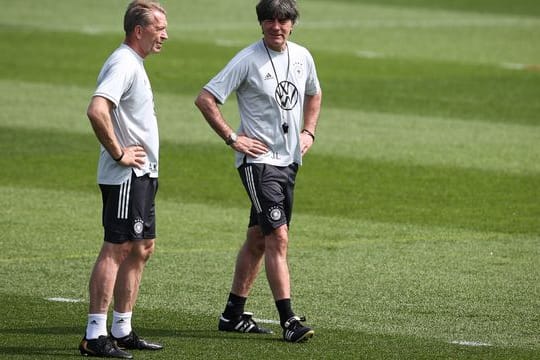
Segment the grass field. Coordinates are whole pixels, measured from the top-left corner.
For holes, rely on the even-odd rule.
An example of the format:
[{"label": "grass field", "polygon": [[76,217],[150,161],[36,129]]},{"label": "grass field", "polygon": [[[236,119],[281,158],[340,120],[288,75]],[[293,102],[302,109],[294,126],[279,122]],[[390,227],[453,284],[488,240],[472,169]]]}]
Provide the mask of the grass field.
[{"label": "grass field", "polygon": [[[134,352],[136,359],[294,359],[538,359],[540,355],[540,60],[540,2],[531,0],[398,0],[300,1],[301,17],[292,39],[310,48],[316,60],[325,97],[316,142],[299,173],[290,248],[294,308],[316,329],[316,336],[307,344],[285,344],[278,335],[261,337],[219,333],[215,327],[228,293],[236,252],[242,241],[247,220],[247,198],[233,166],[233,154],[209,128],[192,103],[199,90],[239,49],[261,37],[252,1],[163,1],[169,12],[169,40],[162,53],[145,61],[155,94],[162,141],[160,179],[157,250],[145,273],[133,324],[141,335],[165,343],[165,349],[157,353]],[[101,243],[100,196],[95,180],[99,147],[84,113],[105,57],[122,41],[122,16],[127,0],[0,0],[0,148],[3,179],[0,185],[0,359],[64,359],[78,356],[77,346],[86,323],[88,277]],[[277,316],[264,274],[260,275],[247,307],[278,333]],[[232,124],[238,124],[234,97],[222,108]]]}]

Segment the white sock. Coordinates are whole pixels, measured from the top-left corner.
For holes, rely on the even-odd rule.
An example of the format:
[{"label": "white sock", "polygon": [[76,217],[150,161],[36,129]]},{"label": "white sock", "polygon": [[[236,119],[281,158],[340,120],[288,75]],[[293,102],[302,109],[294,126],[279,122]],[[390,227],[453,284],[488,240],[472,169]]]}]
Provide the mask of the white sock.
[{"label": "white sock", "polygon": [[101,335],[107,336],[107,314],[88,314],[88,321],[86,331],[86,339],[89,340],[96,339]]},{"label": "white sock", "polygon": [[113,337],[117,338],[121,338],[129,335],[132,330],[131,324],[132,312],[120,313],[113,311],[113,320],[111,329],[111,333]]}]

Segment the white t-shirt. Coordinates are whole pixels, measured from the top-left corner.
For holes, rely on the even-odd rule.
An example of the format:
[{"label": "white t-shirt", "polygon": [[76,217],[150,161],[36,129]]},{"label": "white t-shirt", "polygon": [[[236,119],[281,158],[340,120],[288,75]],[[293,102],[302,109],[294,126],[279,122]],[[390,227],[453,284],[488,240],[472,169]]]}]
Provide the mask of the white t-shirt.
[{"label": "white t-shirt", "polygon": [[219,103],[223,104],[232,92],[236,90],[240,119],[240,125],[237,132],[262,141],[269,146],[270,152],[255,158],[246,156],[242,153],[236,152],[236,167],[240,166],[245,158],[248,163],[265,163],[277,166],[287,166],[294,162],[301,165],[302,161],[299,138],[303,123],[303,107],[305,95],[315,95],[321,90],[312,56],[306,48],[292,42],[287,41],[287,51],[277,52],[266,48],[261,40],[240,51],[204,88],[214,95]]},{"label": "white t-shirt", "polygon": [[146,162],[142,169],[131,168],[122,166],[113,160],[105,148],[101,146],[97,180],[99,184],[121,184],[130,177],[133,169],[138,177],[147,174],[151,177],[158,178],[159,138],[157,120],[154,107],[153,95],[150,83],[144,67],[143,59],[135,51],[125,44],[122,44],[112,53],[103,66],[97,80],[97,88],[93,95],[103,97],[111,101],[114,105],[112,116],[113,125],[115,133],[121,146],[140,145],[144,147],[147,155]]}]

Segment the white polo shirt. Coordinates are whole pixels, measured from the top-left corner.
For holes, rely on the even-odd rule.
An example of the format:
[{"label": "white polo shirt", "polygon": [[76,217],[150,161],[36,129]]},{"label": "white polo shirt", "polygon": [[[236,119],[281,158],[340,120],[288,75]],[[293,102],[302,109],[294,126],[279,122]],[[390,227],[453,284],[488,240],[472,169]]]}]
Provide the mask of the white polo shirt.
[{"label": "white polo shirt", "polygon": [[103,97],[111,101],[114,105],[112,116],[113,125],[115,133],[121,146],[140,145],[144,147],[147,155],[146,162],[142,169],[131,168],[122,166],[113,160],[105,148],[101,146],[97,180],[99,184],[121,184],[130,177],[133,169],[138,177],[147,174],[151,177],[158,178],[159,138],[157,120],[155,112],[152,89],[144,67],[144,59],[126,44],[122,44],[112,53],[103,66],[97,80],[97,88],[93,95]]},{"label": "white polo shirt", "polygon": [[[301,165],[302,161],[299,137],[303,124],[303,107],[305,95],[315,95],[321,90],[312,56],[306,48],[292,42],[287,41],[287,51],[277,52],[266,48],[261,40],[240,51],[204,88],[214,95],[219,103],[223,104],[232,92],[236,90],[240,119],[240,125],[237,132],[262,141],[269,146],[270,151],[256,158],[246,157],[248,163],[265,163],[277,166],[287,166],[294,162]],[[236,167],[240,166],[244,160],[245,154],[236,152]],[[284,132],[284,126],[289,129]]]}]

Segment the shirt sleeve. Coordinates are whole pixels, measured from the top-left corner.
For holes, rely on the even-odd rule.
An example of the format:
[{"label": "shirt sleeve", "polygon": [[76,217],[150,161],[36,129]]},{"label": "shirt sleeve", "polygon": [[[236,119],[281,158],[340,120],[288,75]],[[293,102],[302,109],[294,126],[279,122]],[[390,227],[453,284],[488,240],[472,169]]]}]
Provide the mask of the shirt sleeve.
[{"label": "shirt sleeve", "polygon": [[112,61],[105,65],[99,75],[96,91],[94,92],[94,96],[99,96],[109,99],[117,107],[122,97],[130,87],[133,79],[133,73],[130,71],[131,67],[119,61]]},{"label": "shirt sleeve", "polygon": [[239,86],[243,83],[247,76],[248,70],[247,56],[245,52],[241,52],[234,57],[221,71],[204,86],[205,89],[214,95],[220,104],[224,104],[227,99],[232,92],[238,89]]},{"label": "shirt sleeve", "polygon": [[308,72],[306,82],[305,95],[317,95],[320,91],[320,85],[314,61],[312,56],[308,51],[306,55]]}]

